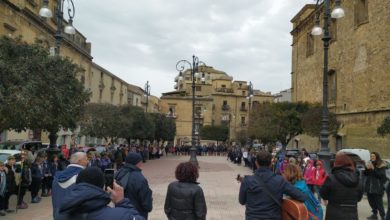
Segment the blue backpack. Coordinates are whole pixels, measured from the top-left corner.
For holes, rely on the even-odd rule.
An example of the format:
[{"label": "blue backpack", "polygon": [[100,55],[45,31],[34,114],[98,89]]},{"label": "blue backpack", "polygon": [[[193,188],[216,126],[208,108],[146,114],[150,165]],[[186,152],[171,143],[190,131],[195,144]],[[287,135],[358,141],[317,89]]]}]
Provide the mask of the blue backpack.
[{"label": "blue backpack", "polygon": [[297,181],[294,185],[304,193],[306,194],[308,198],[304,203],[308,211],[310,220],[322,220],[323,218],[323,210],[321,205],[320,202],[316,199],[314,195],[307,186],[305,182],[303,181]]}]

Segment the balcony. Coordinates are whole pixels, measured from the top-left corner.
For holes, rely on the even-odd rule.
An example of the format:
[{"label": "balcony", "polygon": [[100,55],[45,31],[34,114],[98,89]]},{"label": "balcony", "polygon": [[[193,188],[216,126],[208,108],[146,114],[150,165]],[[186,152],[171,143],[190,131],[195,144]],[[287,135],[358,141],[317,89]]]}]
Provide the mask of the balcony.
[{"label": "balcony", "polygon": [[230,110],[230,106],[228,105],[222,105],[221,109],[224,111],[229,111]]},{"label": "balcony", "polygon": [[241,127],[247,127],[247,124],[245,123],[241,123]]},{"label": "balcony", "polygon": [[166,114],[166,117],[171,118],[177,119],[175,118],[177,118],[177,114],[175,113],[170,112]]},{"label": "balcony", "polygon": [[248,108],[245,106],[241,106],[240,109],[240,111],[248,111]]},{"label": "balcony", "polygon": [[229,93],[234,93],[233,89],[231,88],[216,88],[215,90],[216,92]]},{"label": "balcony", "polygon": [[195,115],[195,119],[200,119],[204,118],[203,114],[197,114],[197,112]]}]

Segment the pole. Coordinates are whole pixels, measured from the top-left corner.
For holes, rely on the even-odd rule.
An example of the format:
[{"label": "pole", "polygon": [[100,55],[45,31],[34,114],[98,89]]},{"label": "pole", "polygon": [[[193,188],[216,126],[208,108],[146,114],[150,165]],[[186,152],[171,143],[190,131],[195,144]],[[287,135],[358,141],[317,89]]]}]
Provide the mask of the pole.
[{"label": "pole", "polygon": [[324,0],[324,34],[322,40],[323,40],[324,54],[323,78],[323,98],[321,126],[320,137],[320,145],[321,143],[320,151],[318,154],[319,158],[323,161],[325,170],[329,172],[330,170],[330,158],[331,156],[329,146],[328,147],[329,141],[328,137],[329,135],[329,122],[328,99],[328,57],[329,43],[331,39],[329,32],[329,23],[330,13],[329,0]]},{"label": "pole", "polygon": [[56,46],[55,55],[59,55],[60,53],[60,47],[62,40],[63,36],[62,36],[63,18],[63,0],[57,0],[57,7],[56,14],[57,28],[56,32],[54,36],[56,40]]},{"label": "pole", "polygon": [[196,157],[197,151],[195,144],[195,73],[197,70],[197,65],[198,65],[196,61],[195,55],[193,55],[193,62],[191,70],[192,80],[192,145],[190,151],[190,162],[191,162],[197,166],[199,166],[198,162]]},{"label": "pole", "polygon": [[148,112],[148,107],[149,101],[148,100],[150,93],[150,87],[149,82],[148,80],[145,86],[146,98],[146,111],[144,112]]}]

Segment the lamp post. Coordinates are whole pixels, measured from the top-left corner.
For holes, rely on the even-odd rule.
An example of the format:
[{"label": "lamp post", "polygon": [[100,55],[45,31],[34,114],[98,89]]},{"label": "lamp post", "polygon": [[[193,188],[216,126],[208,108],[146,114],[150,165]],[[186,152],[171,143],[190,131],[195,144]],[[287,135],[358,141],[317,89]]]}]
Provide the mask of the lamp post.
[{"label": "lamp post", "polygon": [[[323,98],[321,126],[320,137],[320,142],[321,146],[318,155],[320,159],[324,162],[324,166],[327,171],[330,171],[330,159],[331,155],[329,145],[328,147],[329,141],[328,137],[329,135],[329,121],[328,98],[328,54],[329,46],[331,38],[330,36],[329,29],[330,21],[331,17],[336,19],[344,17],[345,14],[343,9],[340,6],[340,0],[336,0],[336,6],[330,14],[330,0],[317,0],[316,5],[316,22],[310,34],[317,36],[323,34],[322,38],[324,51],[323,76]],[[324,4],[323,17],[324,24],[323,25],[323,32],[320,26],[319,16],[320,12],[319,8],[320,4]]]},{"label": "lamp post", "polygon": [[[59,56],[60,52],[60,47],[63,37],[63,31],[67,34],[72,34],[72,35],[76,33],[76,31],[72,24],[73,24],[73,19],[75,15],[75,8],[72,0],[68,0],[68,6],[67,8],[69,19],[68,23],[64,28],[63,25],[64,16],[63,18],[64,0],[57,0],[56,15],[57,28],[54,37],[56,39],[55,46],[55,55]],[[57,137],[57,131],[49,131],[50,148],[48,152],[49,154],[49,159],[52,154],[56,154],[60,152],[60,151],[56,145]],[[42,7],[39,11],[39,15],[44,18],[51,18],[53,15],[52,11],[48,7],[49,0],[42,0]]]},{"label": "lamp post", "polygon": [[146,108],[145,112],[148,112],[148,106],[149,102],[150,90],[151,88],[148,80],[146,84],[145,83],[145,87],[146,103]]},{"label": "lamp post", "polygon": [[[183,80],[183,72],[182,72],[185,68],[188,65],[191,72],[192,84],[192,135],[191,139],[190,158],[190,162],[198,166],[198,163],[196,155],[197,153],[196,142],[196,138],[197,140],[195,133],[199,131],[196,131],[195,114],[195,83],[197,78],[199,78],[199,64],[204,65],[205,65],[205,63],[201,61],[194,55],[192,57],[192,63],[189,61],[185,60],[181,60],[177,62],[176,66],[176,70],[179,71],[179,80]],[[202,82],[205,81],[202,77]]]},{"label": "lamp post", "polygon": [[[56,40],[55,49],[55,55],[59,55],[60,53],[60,47],[63,37],[63,31],[64,33],[73,35],[76,33],[76,29],[73,26],[73,19],[75,15],[75,9],[74,5],[73,0],[67,0],[68,4],[67,8],[69,19],[68,23],[64,28],[63,25],[64,16],[63,18],[64,2],[66,0],[57,0],[56,15],[57,28],[56,32],[54,36]],[[53,15],[51,11],[48,7],[49,0],[43,0],[43,5],[39,12],[40,17],[49,18]]]},{"label": "lamp post", "polygon": [[250,112],[251,109],[251,103],[254,92],[253,89],[253,85],[251,81],[249,81],[248,86],[248,96],[246,97],[248,100],[248,106]]}]

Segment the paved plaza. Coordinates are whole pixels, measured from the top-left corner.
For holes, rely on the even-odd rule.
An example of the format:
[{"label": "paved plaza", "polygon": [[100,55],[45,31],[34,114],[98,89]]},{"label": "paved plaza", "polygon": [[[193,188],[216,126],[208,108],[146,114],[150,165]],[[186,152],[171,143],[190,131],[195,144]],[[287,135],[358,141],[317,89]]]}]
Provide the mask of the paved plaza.
[{"label": "paved plaza", "polygon": [[[208,211],[207,216],[208,220],[244,220],[245,207],[238,204],[238,193],[240,185],[235,179],[238,174],[246,175],[251,173],[249,169],[243,166],[239,166],[228,161],[225,157],[211,156],[206,157],[198,157],[200,168],[200,179],[199,177],[200,186],[203,188],[206,199]],[[183,161],[187,161],[189,157],[168,156],[157,160],[148,161],[144,165],[143,172],[149,181],[150,186],[153,191],[153,210],[149,217],[150,220],[159,220],[166,219],[163,208],[164,204],[167,187],[170,182],[175,180],[174,175],[175,166]],[[17,214],[8,214],[0,219],[19,220],[52,220],[51,197],[42,198],[42,202],[38,204],[31,204],[30,193],[27,192],[25,201],[28,202],[29,208],[25,210],[19,210]],[[370,214],[370,209],[366,197],[359,204],[359,215],[360,219],[365,220]],[[11,197],[11,208],[15,208],[16,196]]]}]

